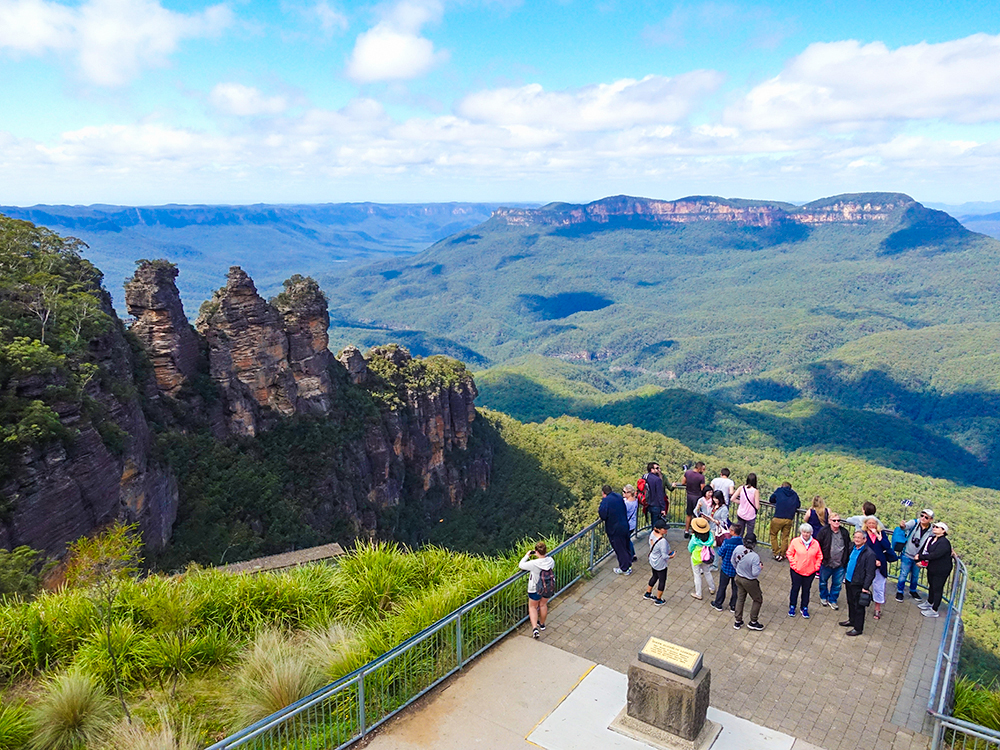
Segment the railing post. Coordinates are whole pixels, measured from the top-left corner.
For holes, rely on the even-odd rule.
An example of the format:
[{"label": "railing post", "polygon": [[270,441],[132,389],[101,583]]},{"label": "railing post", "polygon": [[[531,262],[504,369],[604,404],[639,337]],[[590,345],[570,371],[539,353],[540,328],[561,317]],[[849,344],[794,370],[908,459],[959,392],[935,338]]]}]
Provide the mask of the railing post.
[{"label": "railing post", "polygon": [[364,686],[364,680],[366,672],[362,671],[359,676],[358,683],[359,720],[361,737],[365,736],[367,731]]},{"label": "railing post", "polygon": [[463,669],[463,641],[462,618],[462,612],[460,611],[456,620],[456,646],[457,662],[459,669]]},{"label": "railing post", "polygon": [[589,565],[588,570],[592,573],[594,569],[595,564],[594,560],[595,554],[595,528],[591,528],[589,536],[590,542],[590,548]]}]

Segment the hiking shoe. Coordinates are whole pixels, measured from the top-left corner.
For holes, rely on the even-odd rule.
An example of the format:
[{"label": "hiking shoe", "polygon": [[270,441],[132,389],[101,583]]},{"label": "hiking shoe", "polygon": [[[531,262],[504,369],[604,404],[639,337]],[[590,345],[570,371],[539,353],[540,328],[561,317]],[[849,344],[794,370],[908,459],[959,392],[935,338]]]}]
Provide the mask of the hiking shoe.
[{"label": "hiking shoe", "polygon": [[655,598],[653,601],[653,605],[656,606],[661,606],[665,604],[664,600],[660,598]]},{"label": "hiking shoe", "polygon": [[910,597],[918,601],[922,600],[920,595],[918,592],[914,591],[910,591]]},{"label": "hiking shoe", "polygon": [[810,619],[810,616],[807,607],[802,607],[801,610],[801,614],[804,619]]},{"label": "hiking shoe", "polygon": [[921,602],[921,603],[917,605],[918,609],[923,610],[925,610],[932,609],[932,605],[931,605],[927,602]]},{"label": "hiking shoe", "polygon": [[743,622],[738,620],[734,622],[733,628],[737,630],[741,629],[743,626]]},{"label": "hiking shoe", "polygon": [[830,606],[829,602],[827,600],[823,599],[821,599],[820,602],[821,602],[821,606],[826,607]]},{"label": "hiking shoe", "polygon": [[613,570],[614,574],[618,575],[622,575],[623,571],[621,568],[615,567]]},{"label": "hiking shoe", "polygon": [[835,602],[830,602],[828,606],[834,611],[839,610],[839,605]]},{"label": "hiking shoe", "polygon": [[544,623],[540,623],[539,625],[539,629],[540,631],[544,631],[546,630],[546,626]]},{"label": "hiking shoe", "polygon": [[794,605],[793,605],[789,607],[788,613],[788,617],[795,617],[796,611]]},{"label": "hiking shoe", "polygon": [[646,592],[643,594],[643,598],[648,600],[652,600],[654,598],[650,592]]},{"label": "hiking shoe", "polygon": [[539,639],[540,637],[540,632],[538,628],[533,629],[533,638],[535,639]]},{"label": "hiking shoe", "polygon": [[764,628],[764,626],[758,622],[754,621],[750,621],[748,624],[748,629],[756,631],[762,631]]},{"label": "hiking shoe", "polygon": [[721,604],[717,603],[713,600],[710,604],[711,607],[717,611],[722,612],[723,608]]},{"label": "hiking shoe", "polygon": [[934,618],[939,617],[939,613],[931,608],[922,610],[922,615],[926,617],[930,617]]},{"label": "hiking shoe", "polygon": [[895,600],[898,602],[902,602],[904,601],[904,597],[903,593],[898,591],[895,596]]}]

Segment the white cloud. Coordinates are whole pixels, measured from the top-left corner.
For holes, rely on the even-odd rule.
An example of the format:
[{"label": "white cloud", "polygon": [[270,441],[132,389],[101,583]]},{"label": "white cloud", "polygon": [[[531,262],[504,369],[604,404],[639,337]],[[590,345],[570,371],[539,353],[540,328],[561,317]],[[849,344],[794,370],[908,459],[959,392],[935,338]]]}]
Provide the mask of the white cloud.
[{"label": "white cloud", "polygon": [[377,25],[359,35],[347,66],[347,75],[356,82],[363,83],[398,80],[408,80],[422,76],[439,63],[448,60],[448,52],[435,50],[433,42],[420,35],[423,25],[440,20],[442,5],[434,0],[423,2],[404,0],[391,7]]},{"label": "white cloud", "polygon": [[867,128],[879,123],[918,119],[940,119],[957,123],[979,123],[1000,120],[1000,36],[978,34],[961,39],[933,44],[924,42],[892,50],[880,42],[864,44],[853,40],[813,44],[787,64],[779,75],[755,87],[726,113],[727,121],[740,127],[761,130],[798,129],[814,127]]},{"label": "white cloud", "polygon": [[330,6],[325,0],[322,0],[313,6],[312,11],[319,22],[321,30],[328,35],[345,31],[347,30],[349,23],[346,15],[337,9]]},{"label": "white cloud", "polygon": [[598,84],[568,91],[546,92],[540,84],[532,84],[518,88],[506,88],[477,92],[466,97],[457,105],[457,113],[474,121],[498,124],[556,128],[568,131],[597,131],[619,129],[641,124],[668,124],[684,120],[704,98],[714,92],[722,84],[723,76],[715,71],[694,71],[671,78],[650,75],[640,80],[624,79],[608,84]]},{"label": "white cloud", "polygon": [[285,98],[280,96],[267,97],[255,88],[236,83],[219,83],[211,91],[209,99],[216,109],[225,114],[239,116],[274,115],[279,114],[287,108],[288,104]]},{"label": "white cloud", "polygon": [[75,57],[79,72],[86,81],[102,86],[120,86],[136,78],[144,68],[166,66],[170,56],[184,39],[216,35],[232,23],[232,14],[227,5],[214,5],[199,13],[184,14],[168,10],[156,0],[88,0],[77,7],[44,0],[0,0],[0,47],[17,53],[42,54],[51,51],[71,54]]}]

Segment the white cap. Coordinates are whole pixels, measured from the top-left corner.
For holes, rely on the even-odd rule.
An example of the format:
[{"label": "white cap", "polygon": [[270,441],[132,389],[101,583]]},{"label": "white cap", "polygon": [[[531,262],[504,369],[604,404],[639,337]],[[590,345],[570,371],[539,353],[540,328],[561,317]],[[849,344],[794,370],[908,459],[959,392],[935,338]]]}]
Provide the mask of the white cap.
[{"label": "white cap", "polygon": [[937,522],[933,524],[935,527],[939,527],[943,529],[946,534],[948,533],[949,529],[946,523],[942,522]]},{"label": "white cap", "polygon": [[934,514],[933,510],[926,508],[921,511],[921,513],[926,514],[929,518],[933,518]]}]

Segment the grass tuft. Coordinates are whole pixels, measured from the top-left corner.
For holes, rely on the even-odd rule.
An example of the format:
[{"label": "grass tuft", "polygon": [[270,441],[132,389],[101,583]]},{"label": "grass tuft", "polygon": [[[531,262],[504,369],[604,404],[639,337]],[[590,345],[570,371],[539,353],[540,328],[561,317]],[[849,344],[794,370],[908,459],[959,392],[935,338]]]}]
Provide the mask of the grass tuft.
[{"label": "grass tuft", "polygon": [[30,734],[30,723],[27,711],[21,706],[0,706],[0,750],[19,750],[25,746]]},{"label": "grass tuft", "polygon": [[31,716],[35,731],[29,746],[35,750],[79,750],[96,745],[109,727],[113,718],[113,704],[99,681],[93,676],[77,672],[61,674],[50,680],[41,699],[32,707]]},{"label": "grass tuft", "polygon": [[106,746],[107,750],[198,750],[200,743],[197,731],[189,720],[173,721],[165,710],[160,709],[158,713],[158,721],[156,726],[151,726],[143,722],[130,723],[122,722],[113,728],[109,735]]}]

